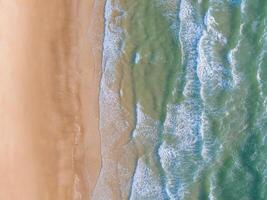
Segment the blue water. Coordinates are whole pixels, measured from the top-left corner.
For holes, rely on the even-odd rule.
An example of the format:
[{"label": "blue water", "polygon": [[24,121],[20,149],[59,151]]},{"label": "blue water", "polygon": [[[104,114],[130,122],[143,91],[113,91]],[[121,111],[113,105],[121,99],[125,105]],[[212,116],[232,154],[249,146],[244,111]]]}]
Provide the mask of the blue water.
[{"label": "blue water", "polygon": [[100,128],[102,144],[102,168],[95,190],[94,199],[167,200],[263,200],[267,199],[267,140],[266,136],[267,124],[267,0],[118,0],[107,0],[105,7],[105,34],[104,38],[100,103]]}]

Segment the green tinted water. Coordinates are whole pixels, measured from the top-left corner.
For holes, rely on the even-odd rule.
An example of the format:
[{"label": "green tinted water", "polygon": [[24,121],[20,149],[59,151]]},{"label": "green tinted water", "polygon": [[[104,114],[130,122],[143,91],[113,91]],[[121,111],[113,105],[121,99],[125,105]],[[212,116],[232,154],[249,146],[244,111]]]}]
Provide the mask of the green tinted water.
[{"label": "green tinted water", "polygon": [[103,73],[100,96],[102,149],[103,163],[94,198],[99,199],[142,199],[227,200],[254,200],[267,199],[267,140],[266,136],[267,124],[267,27],[267,1],[262,0],[118,0],[106,0],[106,22],[103,59]]}]

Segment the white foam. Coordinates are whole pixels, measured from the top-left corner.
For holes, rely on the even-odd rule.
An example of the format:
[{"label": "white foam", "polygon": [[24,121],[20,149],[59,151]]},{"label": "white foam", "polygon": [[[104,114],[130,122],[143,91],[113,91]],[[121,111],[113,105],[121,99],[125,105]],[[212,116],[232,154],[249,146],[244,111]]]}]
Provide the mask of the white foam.
[{"label": "white foam", "polygon": [[238,49],[240,48],[240,40],[237,45],[234,49],[230,50],[228,57],[229,62],[231,66],[231,71],[233,82],[234,85],[232,86],[238,86],[241,82],[241,76],[238,71],[237,69],[238,63],[237,64],[237,59],[235,58],[237,53],[238,53]]},{"label": "white foam", "polygon": [[145,164],[144,157],[138,160],[138,162],[136,172],[133,178],[132,192],[131,195],[130,200],[141,200],[139,199],[146,200],[155,199],[159,200],[163,200],[164,198],[163,194],[161,193],[162,189],[160,185],[160,181],[158,177],[158,174],[156,174]]},{"label": "white foam", "polygon": [[209,150],[206,142],[206,138],[208,122],[206,121],[208,121],[206,117],[204,112],[202,112],[201,117],[201,125],[200,127],[201,139],[203,142],[201,153],[201,157],[202,156],[204,160],[206,160],[210,159]]},{"label": "white foam", "polygon": [[217,41],[223,45],[227,44],[227,38],[219,31],[217,27],[219,26],[219,25],[213,15],[213,9],[211,8],[209,8],[205,16],[204,24],[206,25],[207,29],[207,31],[212,39]]},{"label": "white foam", "polygon": [[167,20],[171,23],[171,27],[170,28],[173,32],[174,38],[176,39],[177,34],[178,36],[179,26],[179,22],[177,18],[178,11],[180,2],[180,0],[167,0],[169,1],[162,0],[158,0],[157,2],[160,7],[163,11],[163,16],[165,16]]},{"label": "white foam", "polygon": [[260,91],[260,95],[263,99],[264,97],[264,93],[263,95],[264,87],[266,84],[264,80],[262,80],[262,73],[263,75],[262,69],[264,69],[266,63],[263,62],[265,57],[267,56],[267,18],[265,18],[264,21],[264,27],[265,27],[261,38],[260,39],[260,44],[262,44],[261,49],[260,55],[258,56],[257,61],[257,67],[258,65],[257,74],[257,80],[259,85]]},{"label": "white foam", "polygon": [[[119,21],[124,17],[123,14],[124,12],[121,8],[118,0],[107,0],[105,7],[105,31],[103,45],[102,73],[100,95],[100,125],[101,143],[102,165],[100,174],[98,178],[93,198],[95,200],[105,200],[110,199],[114,192],[111,185],[107,184],[110,182],[127,181],[128,179],[123,176],[118,177],[117,175],[118,163],[110,157],[112,148],[114,148],[115,143],[130,126],[125,116],[127,112],[120,104],[120,94],[116,91],[119,91],[119,86],[116,81],[117,62],[121,55],[124,47],[122,38],[123,30],[119,25]],[[121,13],[121,16],[113,15],[114,11]],[[121,188],[115,188],[119,190]],[[116,120],[109,120],[114,119]]]},{"label": "white foam", "polygon": [[[121,107],[119,99],[121,94],[117,93],[119,87],[115,81],[116,79],[117,61],[121,55],[122,51],[121,46],[123,30],[119,26],[118,20],[115,18],[122,18],[124,15],[114,17],[112,12],[116,12],[125,13],[120,6],[118,0],[107,0],[105,7],[105,32],[103,46],[103,55],[102,68],[103,68],[101,81],[100,98],[100,132],[102,136],[102,154],[105,155],[105,153],[109,151],[109,149],[123,131],[129,128],[129,124],[128,124],[123,115],[126,111]],[[110,120],[111,116],[117,120]]]},{"label": "white foam", "polygon": [[[196,171],[198,167],[197,161],[198,157],[200,160],[199,151],[199,143],[201,142],[201,138],[198,132],[200,120],[199,117],[199,111],[198,105],[193,100],[187,100],[179,105],[167,105],[167,114],[166,119],[164,125],[164,130],[163,134],[172,138],[172,143],[164,141],[160,147],[159,150],[160,161],[166,175],[166,191],[170,198],[171,199],[182,199],[188,194],[189,188],[190,183],[192,183],[194,179],[194,168]],[[187,170],[191,168],[190,172]]]},{"label": "white foam", "polygon": [[199,48],[199,60],[198,71],[197,69],[199,79],[202,84],[206,85],[208,84],[214,88],[219,87],[219,88],[223,88],[227,87],[228,84],[229,86],[228,80],[224,77],[227,75],[226,68],[223,64],[220,57],[215,57],[217,56],[212,54],[214,46],[212,44],[211,37],[206,31],[200,41]]},{"label": "white foam", "polygon": [[245,10],[247,6],[247,4],[246,6],[247,0],[243,0],[241,3],[241,12],[242,14],[246,14],[246,11]]},{"label": "white foam", "polygon": [[[209,8],[206,14],[204,22],[208,30],[204,31],[199,43],[198,50],[199,56],[197,73],[200,81],[204,88],[209,85],[210,87],[215,88],[224,88],[230,86],[229,81],[231,81],[227,79],[227,69],[225,65],[224,67],[223,60],[224,58],[219,57],[216,53],[216,45],[221,44],[219,45],[223,46],[227,44],[227,39],[217,28],[218,24],[213,16],[213,9]],[[205,97],[203,88],[202,87],[201,96],[203,100]]]},{"label": "white foam", "polygon": [[139,137],[143,138],[144,143],[146,139],[147,140],[151,140],[150,141],[153,145],[154,146],[156,144],[157,140],[157,129],[159,126],[160,121],[152,119],[149,115],[145,114],[142,110],[141,104],[139,103],[137,103],[136,114],[137,112],[136,121],[136,127],[133,133],[133,136],[134,138]]},{"label": "white foam", "polygon": [[198,95],[199,86],[197,83],[197,74],[196,67],[198,63],[198,52],[197,47],[203,31],[202,25],[195,15],[195,9],[190,1],[182,0],[180,6],[180,11],[179,15],[180,21],[180,29],[179,34],[182,51],[182,62],[185,66],[186,72],[186,81],[183,93],[185,97],[185,100],[179,104],[175,105],[171,104],[167,106],[167,113],[164,125],[164,134],[167,138],[170,137],[172,142],[168,141],[164,141],[159,148],[160,161],[166,176],[166,191],[170,198],[171,199],[182,199],[189,193],[189,186],[194,180],[194,174],[198,168],[198,159],[200,159],[199,145],[201,142],[201,137],[199,134],[201,101],[193,95]]},{"label": "white foam", "polygon": [[164,141],[159,150],[160,160],[163,170],[164,168],[166,179],[166,192],[168,196],[171,200],[182,199],[185,195],[187,192],[187,187],[188,185],[184,179],[183,181],[182,173],[183,165],[180,161],[179,163],[180,156],[178,151],[173,147],[172,147],[165,142]]},{"label": "white foam", "polygon": [[137,64],[138,64],[141,59],[141,57],[140,53],[136,53],[134,61],[136,65]]},{"label": "white foam", "polygon": [[182,0],[181,2],[179,15],[180,21],[180,34],[179,32],[180,37],[180,41],[182,45],[182,49],[187,50],[189,50],[186,52],[193,54],[192,56],[196,56],[196,49],[197,43],[202,33],[203,28],[200,22],[197,21],[195,15],[194,8],[190,3],[189,1]]},{"label": "white foam", "polygon": [[[119,27],[118,22],[118,20],[114,19],[112,15],[114,11],[124,12],[116,1],[108,0],[106,1],[105,10],[105,29],[104,34],[103,49],[103,53],[102,64],[103,74],[107,74],[105,78],[111,81],[111,83],[115,81],[115,72],[116,66],[115,64],[119,57],[120,57],[122,50],[121,43],[123,43],[122,37],[123,31],[123,29]],[[115,18],[120,18],[123,16],[118,16]]]},{"label": "white foam", "polygon": [[215,188],[216,190],[215,184],[215,180],[213,179],[215,179],[213,175],[210,179],[210,186],[209,199],[212,200],[216,200],[215,193]]},{"label": "white foam", "polygon": [[[193,96],[195,90],[200,90],[203,96],[205,84],[214,81],[218,81],[218,86],[223,87],[225,83],[223,79],[224,68],[219,59],[213,59],[216,57],[210,54],[210,49],[206,48],[212,45],[207,43],[210,36],[215,41],[224,46],[227,42],[226,38],[216,30],[216,20],[208,13],[206,19],[207,31],[204,31],[202,25],[196,19],[194,8],[189,1],[181,1],[180,14],[180,40],[182,48],[182,53],[183,61],[186,65],[186,85],[183,93],[186,98],[183,102],[178,105],[168,105],[166,119],[164,125],[164,134],[172,135],[171,138],[174,138],[175,144],[163,142],[159,150],[160,160],[166,176],[166,189],[167,193],[171,199],[182,199],[189,193],[189,185],[193,183],[200,174],[203,169],[204,163],[210,161],[210,142],[207,134],[208,125],[203,113],[201,114],[201,101]],[[203,86],[196,86],[197,75]],[[202,149],[200,146],[202,143]],[[196,69],[197,64],[198,68]]]},{"label": "white foam", "polygon": [[[119,99],[119,95],[118,93],[114,91],[105,84],[103,84],[101,88],[100,95],[100,132],[102,139],[102,152],[103,156],[109,153],[111,147],[123,133],[130,128],[130,124],[125,116],[129,112],[122,107],[121,107]],[[117,119],[115,120],[109,120],[111,119]]]},{"label": "white foam", "polygon": [[188,100],[181,103],[183,104],[177,105],[168,105],[167,108],[167,114],[166,119],[164,125],[164,132],[166,133],[175,135],[178,140],[182,142],[177,147],[178,149],[182,151],[191,151],[195,148],[196,144],[199,139],[198,133],[198,127],[200,122],[199,115],[199,107],[198,103],[193,101],[194,100]]}]

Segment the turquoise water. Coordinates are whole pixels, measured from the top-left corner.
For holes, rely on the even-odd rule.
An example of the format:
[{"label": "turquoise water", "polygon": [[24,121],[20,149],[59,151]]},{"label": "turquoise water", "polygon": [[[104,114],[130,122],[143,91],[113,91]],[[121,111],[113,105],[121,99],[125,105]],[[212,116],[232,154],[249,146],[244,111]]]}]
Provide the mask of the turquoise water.
[{"label": "turquoise water", "polygon": [[100,129],[102,141],[102,169],[95,190],[94,199],[167,200],[267,200],[267,54],[267,0],[107,0],[105,8],[105,33],[103,47],[103,62],[100,101]]}]

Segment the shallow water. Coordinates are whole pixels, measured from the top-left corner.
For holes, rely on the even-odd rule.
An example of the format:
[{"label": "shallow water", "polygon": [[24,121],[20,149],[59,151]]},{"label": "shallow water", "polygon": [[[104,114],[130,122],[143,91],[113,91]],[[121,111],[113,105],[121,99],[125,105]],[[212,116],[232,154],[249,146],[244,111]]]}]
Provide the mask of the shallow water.
[{"label": "shallow water", "polygon": [[267,199],[267,140],[266,136],[267,118],[267,1],[262,0],[125,0],[107,0],[105,8],[105,30],[100,101],[100,129],[102,141],[102,168],[95,191],[94,199],[115,199],[148,200],[152,199],[195,200],[253,200]]}]

